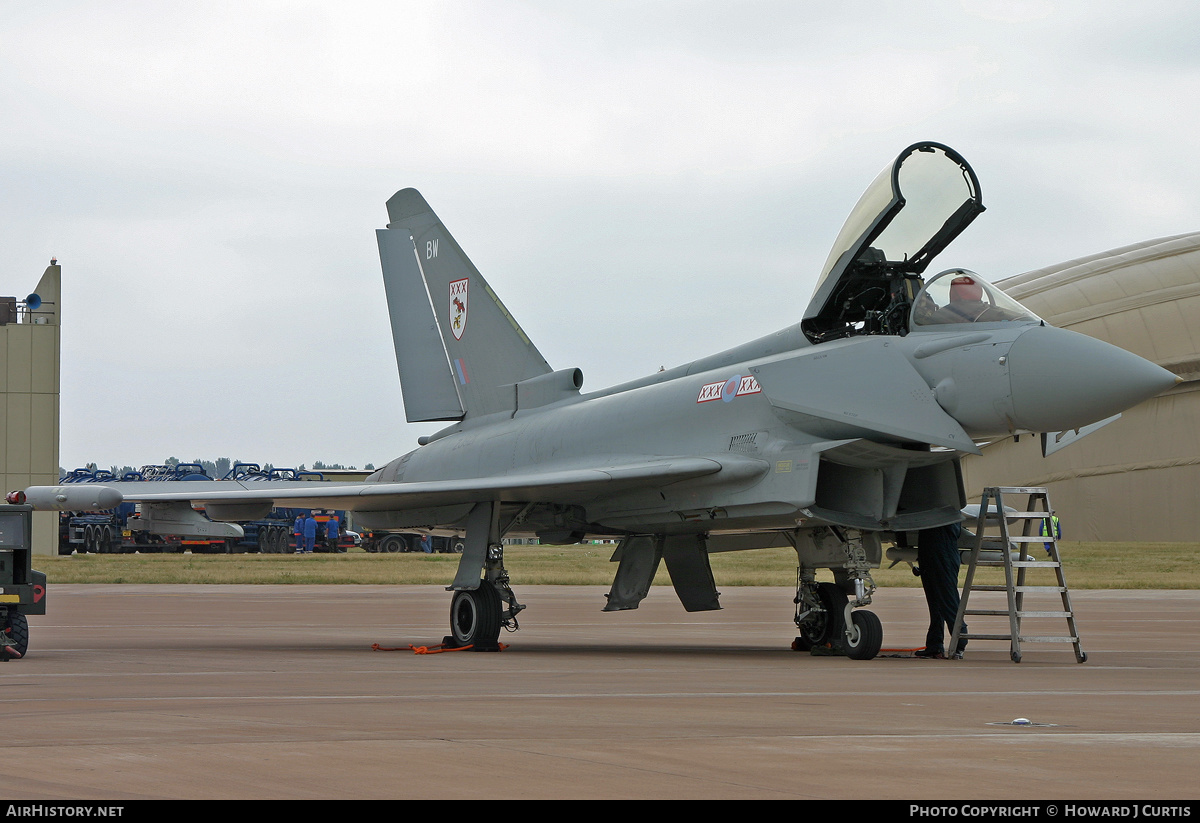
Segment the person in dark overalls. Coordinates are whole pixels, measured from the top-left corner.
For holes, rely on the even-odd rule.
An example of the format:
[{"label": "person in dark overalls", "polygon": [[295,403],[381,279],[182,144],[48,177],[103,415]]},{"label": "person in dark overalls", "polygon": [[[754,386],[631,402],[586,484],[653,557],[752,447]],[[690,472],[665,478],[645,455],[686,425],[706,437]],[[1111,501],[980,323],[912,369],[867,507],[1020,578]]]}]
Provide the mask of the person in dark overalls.
[{"label": "person in dark overalls", "polygon": [[335,514],[331,514],[325,525],[325,538],[330,552],[337,553],[340,531],[339,521]]},{"label": "person in dark overalls", "polygon": [[302,553],[314,553],[317,528],[317,522],[310,511],[306,516],[303,524],[304,532],[304,548]]},{"label": "person in dark overalls", "polygon": [[[952,637],[960,602],[958,578],[961,561],[957,543],[962,530],[958,523],[922,530],[918,534],[918,566],[930,616],[925,648],[914,653],[916,657],[946,659],[944,632],[948,630]],[[966,639],[961,639],[953,656],[960,659],[966,644]],[[965,622],[960,634],[967,632]]]}]

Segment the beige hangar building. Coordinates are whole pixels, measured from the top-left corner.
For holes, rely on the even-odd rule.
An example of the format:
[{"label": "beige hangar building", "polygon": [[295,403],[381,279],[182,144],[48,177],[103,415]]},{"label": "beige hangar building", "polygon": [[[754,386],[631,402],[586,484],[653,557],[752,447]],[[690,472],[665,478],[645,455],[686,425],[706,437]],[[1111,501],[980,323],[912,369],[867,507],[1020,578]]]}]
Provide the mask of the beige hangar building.
[{"label": "beige hangar building", "polygon": [[1200,232],[1148,241],[1019,275],[997,284],[1050,324],[1101,339],[1151,360],[1182,378],[1173,389],[1124,413],[1120,419],[1043,458],[1039,436],[1002,440],[984,448],[982,457],[968,457],[962,462],[967,496],[977,502],[984,486],[1044,486],[1061,520],[1064,540],[1200,542]]},{"label": "beige hangar building", "polygon": [[[32,485],[56,485],[59,477],[59,393],[61,268],[53,259],[29,297],[0,296],[0,495]],[[33,516],[33,546],[35,554],[56,554],[58,541],[58,512],[35,512]]]}]

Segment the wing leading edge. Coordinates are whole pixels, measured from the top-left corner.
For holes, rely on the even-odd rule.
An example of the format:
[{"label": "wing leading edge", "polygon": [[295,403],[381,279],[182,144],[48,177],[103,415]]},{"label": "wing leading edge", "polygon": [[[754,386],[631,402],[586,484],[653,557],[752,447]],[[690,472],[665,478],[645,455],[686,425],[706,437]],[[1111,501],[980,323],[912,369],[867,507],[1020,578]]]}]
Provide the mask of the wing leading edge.
[{"label": "wing leading edge", "polygon": [[31,487],[26,490],[27,502],[40,510],[85,510],[114,507],[122,501],[152,503],[184,501],[220,511],[224,506],[239,511],[270,504],[298,507],[333,508],[367,512],[399,510],[491,501],[511,502],[532,501],[578,502],[597,495],[662,485],[721,473],[721,479],[741,481],[764,473],[768,465],[759,460],[724,455],[720,460],[698,457],[684,457],[616,464],[597,468],[579,468],[519,473],[481,478],[385,483],[242,483],[235,481],[172,483],[167,491],[162,483],[121,483]]}]

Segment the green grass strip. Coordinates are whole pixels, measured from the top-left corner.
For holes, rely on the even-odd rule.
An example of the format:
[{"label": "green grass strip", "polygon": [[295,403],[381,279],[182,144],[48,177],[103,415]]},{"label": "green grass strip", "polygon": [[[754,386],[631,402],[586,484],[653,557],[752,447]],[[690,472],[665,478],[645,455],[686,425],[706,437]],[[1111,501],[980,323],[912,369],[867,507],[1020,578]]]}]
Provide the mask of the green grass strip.
[{"label": "green grass strip", "polygon": [[[459,557],[455,555],[375,554],[356,551],[338,555],[200,555],[184,554],[35,556],[34,567],[47,574],[49,583],[162,584],[173,583],[237,584],[414,584],[447,585],[454,577]],[[1199,543],[1083,543],[1063,541],[1060,546],[1067,583],[1073,589],[1200,589],[1200,572],[1195,561]],[[504,557],[514,585],[610,585],[617,566],[609,561],[615,544],[584,544],[569,546],[508,546]],[[718,586],[794,586],[796,557],[789,548],[711,554],[711,565]],[[878,586],[920,587],[920,581],[904,563],[889,570],[886,563],[872,574]],[[1051,570],[1030,571],[1029,584],[1050,584]],[[980,570],[977,582],[1002,582],[1000,570]],[[670,585],[664,566],[660,568],[655,585]],[[828,571],[818,576],[828,580]]]}]

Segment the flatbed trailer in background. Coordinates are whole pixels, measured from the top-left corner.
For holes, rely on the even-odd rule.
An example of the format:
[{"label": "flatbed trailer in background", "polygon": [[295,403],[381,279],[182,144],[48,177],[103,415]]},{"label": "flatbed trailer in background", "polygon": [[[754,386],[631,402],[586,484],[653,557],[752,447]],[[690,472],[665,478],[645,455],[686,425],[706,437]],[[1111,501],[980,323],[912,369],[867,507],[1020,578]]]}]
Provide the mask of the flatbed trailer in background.
[{"label": "flatbed trailer in background", "polygon": [[[265,518],[238,524],[243,532],[242,537],[215,537],[153,534],[145,529],[135,504],[123,503],[113,509],[95,512],[61,512],[59,553],[158,553],[162,552],[223,553],[290,553],[294,552],[293,525],[297,515],[313,514],[318,523],[317,552],[345,551],[356,545],[356,534],[347,527],[347,512],[323,509],[274,508]],[[62,479],[62,483],[203,481],[212,479],[200,463],[180,463],[173,465],[147,465],[117,477],[112,471],[82,468],[76,469]],[[304,480],[318,482],[324,479],[321,473],[285,468],[264,469],[254,463],[235,463],[232,469],[220,479],[247,482]],[[323,532],[331,516],[336,516],[340,527],[337,544],[332,546]]]},{"label": "flatbed trailer in background", "polygon": [[[372,553],[388,553],[421,552],[425,551],[421,545],[422,533],[367,530],[361,533],[363,550]],[[429,535],[432,553],[462,553],[464,545],[462,537],[457,535],[447,536]]]},{"label": "flatbed trailer in background", "polygon": [[[318,537],[315,548],[317,552],[346,551],[357,546],[370,553],[424,552],[423,532],[367,530],[360,535],[352,530],[352,523],[346,512],[324,509],[273,508],[265,518],[237,524],[244,530],[241,537],[209,537],[153,534],[143,527],[135,504],[123,503],[115,509],[98,512],[61,512],[59,554],[84,553],[244,553],[282,554],[295,552],[294,523],[297,515],[313,514],[318,523]],[[82,468],[73,470],[61,483],[213,481],[201,463],[180,463],[173,465],[146,465],[117,477],[112,471]],[[263,468],[260,464],[237,462],[220,480],[239,480],[244,483],[305,480],[315,482],[324,480],[322,473],[288,468]],[[462,535],[430,534],[428,538],[431,553],[463,553]],[[340,527],[336,548],[330,545],[323,531],[331,515],[337,517]]]},{"label": "flatbed trailer in background", "polygon": [[[114,509],[90,512],[61,512],[59,522],[59,555],[68,555],[74,553],[150,553],[183,551],[180,539],[176,536],[151,534],[143,530],[130,529],[131,521],[137,518],[136,504],[122,503]],[[59,482],[65,484],[109,482],[142,479],[140,475],[131,477],[129,472],[118,478],[110,471],[80,468],[73,471]]]}]

